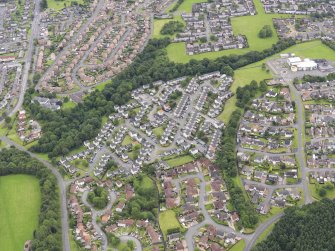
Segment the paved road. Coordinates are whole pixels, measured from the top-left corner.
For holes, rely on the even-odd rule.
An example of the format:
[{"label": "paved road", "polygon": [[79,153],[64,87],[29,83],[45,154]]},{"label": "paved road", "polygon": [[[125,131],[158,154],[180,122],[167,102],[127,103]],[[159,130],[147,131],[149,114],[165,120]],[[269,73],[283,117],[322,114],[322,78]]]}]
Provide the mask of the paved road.
[{"label": "paved road", "polygon": [[288,81],[290,90],[294,97],[295,104],[296,106],[297,120],[298,140],[298,148],[296,154],[296,155],[300,164],[301,178],[302,183],[303,185],[303,189],[305,204],[308,204],[313,202],[313,200],[308,190],[308,181],[306,175],[307,175],[306,170],[305,151],[304,147],[305,143],[303,140],[303,135],[305,132],[304,127],[305,129],[304,110],[303,103],[301,99],[300,94],[291,81]]},{"label": "paved road", "polygon": [[23,147],[12,141],[8,138],[6,137],[2,137],[1,140],[7,144],[11,146],[13,145],[14,146],[20,150],[25,152],[27,153],[34,158],[38,159],[41,162],[54,174],[57,179],[58,184],[60,191],[61,201],[60,199],[61,205],[61,215],[62,231],[63,251],[70,251],[69,230],[68,215],[67,208],[66,189],[66,185],[63,179],[63,178],[56,168],[55,168],[48,162],[42,159],[38,156],[37,155],[30,152]]},{"label": "paved road", "polygon": [[16,105],[13,110],[9,113],[9,116],[13,116],[21,107],[23,103],[24,99],[25,92],[27,88],[28,79],[29,75],[29,70],[31,65],[34,48],[34,40],[38,35],[39,31],[40,7],[40,0],[35,0],[34,18],[32,22],[31,31],[31,35],[29,39],[29,44],[26,56],[24,68],[22,77],[20,95],[19,93],[18,101]]},{"label": "paved road", "polygon": [[134,251],[142,251],[142,246],[140,241],[136,238],[132,236],[124,235],[125,236],[121,236],[118,238],[122,239],[120,240],[125,242],[129,241],[129,240],[134,242],[135,243],[135,247]]},{"label": "paved road", "polygon": [[87,197],[89,190],[85,190],[82,196],[82,200],[85,205],[91,209],[92,213],[92,223],[95,229],[102,239],[102,251],[106,251],[108,246],[108,242],[106,234],[102,230],[100,226],[97,222],[96,219],[105,213],[109,210],[110,210],[112,206],[116,200],[116,195],[112,190],[110,193],[110,200],[106,208],[99,210],[94,209],[92,205],[87,201]]},{"label": "paved road", "polygon": [[279,220],[284,214],[285,213],[280,213],[275,216],[271,218],[267,221],[261,224],[256,230],[253,234],[251,239],[248,241],[246,241],[246,245],[244,249],[244,251],[250,251],[254,245],[255,245],[257,240],[262,233],[272,224]]}]

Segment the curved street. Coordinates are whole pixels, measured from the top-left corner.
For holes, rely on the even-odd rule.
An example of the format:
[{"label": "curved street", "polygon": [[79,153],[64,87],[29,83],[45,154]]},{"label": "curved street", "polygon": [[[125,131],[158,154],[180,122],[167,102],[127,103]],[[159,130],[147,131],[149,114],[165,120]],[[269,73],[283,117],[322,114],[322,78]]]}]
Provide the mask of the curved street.
[{"label": "curved street", "polygon": [[107,237],[104,231],[103,232],[101,228],[99,225],[96,220],[99,217],[105,213],[109,210],[110,210],[112,206],[116,200],[116,194],[112,191],[111,190],[109,195],[110,199],[108,204],[105,209],[100,210],[96,210],[87,200],[87,198],[89,190],[85,190],[82,195],[82,201],[85,205],[91,209],[92,213],[92,223],[95,229],[100,236],[101,237],[102,245],[102,250],[105,251],[107,250],[108,244]]}]

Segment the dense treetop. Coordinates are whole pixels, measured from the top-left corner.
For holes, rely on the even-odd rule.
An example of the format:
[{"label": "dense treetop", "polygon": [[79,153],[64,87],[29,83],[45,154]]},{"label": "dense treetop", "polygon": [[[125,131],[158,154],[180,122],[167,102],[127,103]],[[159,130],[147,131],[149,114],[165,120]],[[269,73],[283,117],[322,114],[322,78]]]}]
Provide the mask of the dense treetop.
[{"label": "dense treetop", "polygon": [[258,244],[253,250],[254,251],[317,251],[330,251],[335,249],[335,201],[327,199],[320,202],[315,202],[311,204],[303,206],[302,208],[295,207],[286,209],[284,215],[275,226],[273,230],[266,240]]}]

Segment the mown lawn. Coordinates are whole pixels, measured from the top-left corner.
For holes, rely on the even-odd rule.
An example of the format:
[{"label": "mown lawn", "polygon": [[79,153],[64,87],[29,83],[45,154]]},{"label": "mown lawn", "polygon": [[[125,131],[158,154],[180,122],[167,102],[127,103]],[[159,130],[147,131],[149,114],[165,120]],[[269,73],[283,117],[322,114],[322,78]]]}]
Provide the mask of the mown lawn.
[{"label": "mown lawn", "polygon": [[33,238],[33,233],[38,225],[38,216],[40,211],[41,197],[39,183],[38,179],[29,175],[9,175],[0,177],[0,250],[9,250],[7,251],[23,250],[24,242]]},{"label": "mown lawn", "polygon": [[158,127],[154,129],[153,128],[153,132],[157,137],[161,137],[162,136],[164,132],[163,127]]},{"label": "mown lawn", "polygon": [[152,188],[153,188],[154,184],[152,180],[147,176],[143,176],[142,180],[140,181],[137,179],[134,180],[134,181],[135,186],[141,187],[145,189]]},{"label": "mown lawn", "polygon": [[229,251],[243,251],[245,246],[245,240],[241,239],[243,240],[241,240],[229,249]]},{"label": "mown lawn", "polygon": [[77,104],[76,103],[72,101],[68,101],[68,102],[62,104],[62,109],[64,110],[68,110],[74,108]]},{"label": "mown lawn", "polygon": [[190,13],[192,10],[192,5],[197,3],[208,2],[205,0],[184,0],[182,4],[181,4],[177,10],[177,11],[181,13],[181,12],[185,12]]},{"label": "mown lawn", "polygon": [[184,155],[184,156],[173,158],[175,159],[170,159],[165,162],[167,162],[169,166],[174,167],[182,165],[190,162],[194,160],[194,158],[192,156],[188,155]]},{"label": "mown lawn", "polygon": [[175,212],[172,210],[166,210],[168,211],[161,212],[159,215],[159,223],[165,238],[166,238],[167,232],[169,229],[180,228],[182,227],[176,217]]},{"label": "mown lawn", "polygon": [[320,200],[324,198],[335,199],[335,188],[334,188],[330,190],[325,189],[326,191],[326,195],[323,197],[322,198],[319,194],[319,190],[322,188],[325,188],[326,185],[325,184],[321,184],[315,183],[317,184],[308,184],[308,188],[310,193],[311,193],[312,197],[318,200]]},{"label": "mown lawn", "polygon": [[185,23],[181,17],[180,15],[174,15],[174,17],[170,19],[154,19],[153,30],[152,37],[155,38],[160,38],[169,37],[172,39],[177,35],[175,34],[171,36],[169,35],[162,35],[160,32],[164,25],[165,24],[171,21],[178,21],[184,24],[186,24]]},{"label": "mown lawn", "polygon": [[71,6],[71,2],[77,2],[78,4],[82,4],[85,2],[82,0],[51,0],[47,0],[48,6],[49,9],[53,9],[57,11],[61,10],[62,9],[66,7],[64,6]]}]

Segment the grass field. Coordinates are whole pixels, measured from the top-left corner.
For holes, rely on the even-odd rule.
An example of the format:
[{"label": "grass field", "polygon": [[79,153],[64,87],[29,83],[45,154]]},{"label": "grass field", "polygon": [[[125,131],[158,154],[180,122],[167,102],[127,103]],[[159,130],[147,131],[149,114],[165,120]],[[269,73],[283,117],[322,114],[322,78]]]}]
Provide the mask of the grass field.
[{"label": "grass field", "polygon": [[159,215],[159,223],[165,238],[166,238],[167,232],[168,229],[179,228],[181,228],[181,226],[179,222],[176,217],[175,212],[171,210],[166,210],[168,211],[161,212]]},{"label": "grass field", "polygon": [[71,6],[71,2],[77,2],[78,4],[82,4],[85,2],[82,0],[47,0],[48,6],[49,9],[53,9],[57,11],[58,11],[62,9],[66,6]]},{"label": "grass field", "polygon": [[184,0],[182,4],[181,4],[177,10],[177,11],[181,13],[181,12],[185,12],[190,13],[192,10],[192,5],[196,3],[208,2],[205,0]]},{"label": "grass field", "polygon": [[245,246],[245,240],[241,239],[243,240],[241,240],[229,249],[229,251],[243,251]]},{"label": "grass field", "polygon": [[163,28],[164,24],[168,23],[170,21],[178,21],[185,24],[185,23],[181,17],[180,15],[176,15],[171,19],[154,19],[153,31],[152,36],[154,38],[162,38],[167,37],[174,38],[176,34],[171,36],[169,35],[164,35],[160,34],[161,29]]},{"label": "grass field", "polygon": [[77,104],[76,103],[72,101],[68,101],[68,102],[62,104],[62,109],[64,110],[68,110],[75,107]]},{"label": "grass field", "polygon": [[0,177],[0,250],[6,250],[11,251],[22,250],[24,245],[25,241],[33,238],[33,232],[38,225],[38,217],[40,209],[41,197],[39,183],[38,179],[32,176],[26,175],[10,175]]},{"label": "grass field", "polygon": [[327,192],[325,196],[323,197],[322,198],[319,194],[319,190],[322,188],[325,188],[325,184],[308,184],[308,188],[310,193],[311,193],[312,197],[318,200],[321,200],[323,198],[335,199],[335,188],[331,189],[333,190],[328,190],[326,189]]},{"label": "grass field", "polygon": [[173,159],[170,159],[165,162],[167,162],[169,166],[174,167],[182,165],[190,162],[194,160],[194,158],[193,157],[189,155],[184,155],[186,156],[177,157]]},{"label": "grass field", "polygon": [[154,129],[153,128],[153,132],[157,137],[161,137],[162,136],[164,132],[163,127],[158,127]]},{"label": "grass field", "polygon": [[141,182],[137,179],[134,180],[134,184],[137,186],[141,187],[145,189],[152,188],[154,185],[153,181],[147,176],[143,176],[143,180],[142,178]]}]

